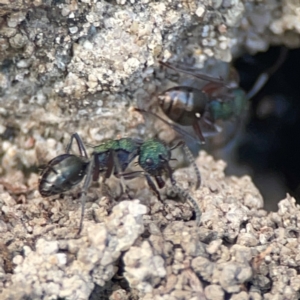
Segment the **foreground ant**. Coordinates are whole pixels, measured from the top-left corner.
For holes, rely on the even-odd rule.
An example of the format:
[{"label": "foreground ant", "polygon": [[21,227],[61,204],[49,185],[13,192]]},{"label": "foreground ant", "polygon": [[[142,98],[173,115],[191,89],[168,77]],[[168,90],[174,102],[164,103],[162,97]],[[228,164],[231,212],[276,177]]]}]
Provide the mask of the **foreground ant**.
[{"label": "foreground ant", "polygon": [[[84,145],[81,139],[77,133],[76,133],[71,136],[70,142],[66,148],[66,153],[58,156],[53,159],[49,161],[45,169],[40,174],[38,190],[42,197],[47,197],[58,194],[62,193],[69,190],[74,186],[80,183],[86,174],[86,170],[90,162]],[[74,138],[77,144],[80,155],[79,156],[71,154],[70,153],[72,145]]]},{"label": "foreground ant", "polygon": [[[171,151],[179,146],[183,145],[186,152],[195,169],[197,178],[196,188],[200,187],[200,174],[191,154],[183,142],[180,142],[170,149],[161,141],[154,139],[150,139],[145,142],[130,138],[124,138],[117,140],[108,140],[95,147],[89,160],[84,144],[77,132],[71,136],[71,140],[66,149],[66,153],[58,156],[51,160],[41,174],[39,181],[39,192],[44,197],[58,194],[69,190],[80,183],[85,176],[85,180],[82,189],[81,199],[82,207],[79,227],[77,235],[79,235],[82,229],[85,205],[86,193],[91,184],[92,180],[96,181],[100,178],[100,173],[103,174],[103,182],[113,174],[117,177],[127,179],[132,179],[142,175],[145,177],[149,186],[157,196],[160,201],[161,199],[160,194],[151,178],[154,177],[159,189],[165,187],[165,182],[162,176],[165,172],[170,179],[173,187],[180,197],[189,200],[194,207],[196,215],[196,223],[200,223],[201,212],[196,201],[185,191],[178,187],[173,177],[173,171],[169,164],[171,157]],[[128,166],[138,156],[138,164],[142,169],[142,171],[124,173]],[[74,138],[77,144],[80,155],[70,154]]]}]

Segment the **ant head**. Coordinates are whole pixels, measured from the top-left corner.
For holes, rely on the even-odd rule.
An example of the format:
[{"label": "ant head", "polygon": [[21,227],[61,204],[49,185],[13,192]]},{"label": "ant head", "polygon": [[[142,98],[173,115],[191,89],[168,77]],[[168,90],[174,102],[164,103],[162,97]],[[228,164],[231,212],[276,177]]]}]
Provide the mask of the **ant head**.
[{"label": "ant head", "polygon": [[161,175],[162,171],[165,169],[165,165],[167,164],[171,157],[170,151],[163,143],[158,140],[154,139],[151,139],[146,141],[142,144],[140,148],[139,159],[139,164],[144,171],[145,171],[152,176]]}]

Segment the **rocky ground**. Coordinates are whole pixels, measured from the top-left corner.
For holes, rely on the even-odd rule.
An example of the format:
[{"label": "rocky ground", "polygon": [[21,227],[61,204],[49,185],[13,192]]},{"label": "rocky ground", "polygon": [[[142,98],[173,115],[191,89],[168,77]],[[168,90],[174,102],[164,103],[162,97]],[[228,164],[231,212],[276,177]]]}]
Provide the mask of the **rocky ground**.
[{"label": "rocky ground", "polygon": [[76,237],[80,217],[79,186],[62,196],[42,198],[37,190],[39,167],[63,152],[72,132],[78,132],[85,142],[95,145],[107,138],[132,137],[145,139],[156,135],[169,142],[173,136],[172,130],[133,111],[133,107],[147,108],[155,104],[155,95],[169,84],[171,77],[158,67],[157,59],[192,64],[200,68],[207,64],[213,65],[218,70],[231,60],[245,51],[252,53],[265,50],[272,44],[283,44],[289,47],[299,47],[299,15],[297,3],[266,0],[262,2],[232,1],[174,1],[170,2],[142,1],[8,1],[0,0],[0,159],[0,233],[0,299],[112,299],[298,299],[300,286],[299,270],[299,207],[290,196],[278,203],[278,212],[269,213],[263,209],[263,200],[248,176],[238,178],[224,176],[225,162],[216,162],[204,152],[196,159],[202,178],[201,189],[194,191],[195,175],[192,167],[176,170],[175,175],[178,184],[194,198],[202,211],[201,225],[196,227],[194,209],[189,203],[172,200],[167,189],[161,191],[163,201],[159,201],[150,191],[143,178],[129,181],[130,195],[136,200],[129,200],[119,192],[119,180],[109,180],[110,188],[95,185],[89,189],[83,231],[80,237]]},{"label": "rocky ground", "polygon": [[1,299],[89,299],[136,299],[251,299],[297,299],[300,286],[300,277],[297,272],[299,264],[299,226],[300,210],[294,199],[288,196],[280,202],[278,212],[268,214],[263,208],[263,200],[249,177],[225,177],[224,172],[225,165],[222,161],[216,162],[203,151],[197,161],[204,182],[198,191],[193,190],[195,176],[192,167],[175,171],[175,178],[181,187],[189,190],[190,195],[196,200],[202,212],[201,225],[197,227],[193,215],[194,209],[189,203],[175,201],[162,193],[163,201],[159,201],[140,178],[129,186],[136,200],[116,201],[107,196],[101,196],[98,187],[91,188],[88,197],[83,231],[80,237],[76,237],[81,208],[76,192],[67,193],[63,198],[46,199],[41,197],[33,185],[27,197],[23,193],[17,198],[17,186],[8,187],[2,184],[1,199],[2,208],[1,229]]}]

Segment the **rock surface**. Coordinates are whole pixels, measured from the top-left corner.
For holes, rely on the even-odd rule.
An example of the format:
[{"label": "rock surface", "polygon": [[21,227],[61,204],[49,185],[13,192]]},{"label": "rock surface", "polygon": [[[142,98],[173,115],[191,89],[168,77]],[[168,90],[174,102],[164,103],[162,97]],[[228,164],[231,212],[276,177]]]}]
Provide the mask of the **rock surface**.
[{"label": "rock surface", "polygon": [[128,183],[135,200],[121,199],[119,182],[111,179],[107,191],[94,185],[89,189],[83,231],[79,238],[75,238],[80,218],[79,186],[61,197],[42,198],[37,191],[37,167],[63,152],[72,132],[79,132],[85,141],[94,145],[106,138],[128,136],[145,139],[158,133],[161,139],[172,140],[170,130],[161,125],[147,123],[132,107],[148,107],[153,104],[153,96],[168,84],[169,79],[158,67],[157,60],[181,61],[201,67],[211,58],[218,71],[225,65],[215,60],[227,62],[244,51],[253,53],[266,50],[270,44],[284,44],[290,47],[299,47],[299,12],[293,0],[282,2],[270,0],[259,2],[233,0],[215,1],[112,1],[57,1],[52,3],[37,1],[2,1],[0,3],[0,176],[0,234],[0,299],[17,299],[150,299],[298,299],[300,287],[299,266],[299,207],[289,195],[279,203],[277,212],[269,213],[263,209],[263,200],[249,177],[225,177],[224,172],[225,165],[202,152],[197,161],[203,180],[200,190],[194,191],[195,176],[192,167],[175,171],[175,179],[196,201],[202,211],[200,228],[195,225],[193,207],[188,203],[172,200],[167,190],[161,191],[163,201],[157,200],[141,177]]},{"label": "rock surface", "polygon": [[202,211],[201,226],[197,227],[193,217],[193,209],[189,204],[171,200],[162,191],[163,203],[154,197],[148,187],[139,181],[130,185],[140,200],[125,200],[118,203],[106,197],[97,198],[98,188],[90,188],[82,235],[75,239],[81,207],[75,191],[67,193],[64,198],[57,197],[53,200],[41,198],[37,192],[29,193],[26,201],[12,193],[12,198],[3,185],[0,194],[2,211],[1,224],[1,299],[22,299],[26,296],[32,299],[87,299],[90,295],[104,299],[222,299],[230,295],[230,299],[270,299],[274,297],[278,299],[297,299],[300,281],[297,272],[300,254],[298,244],[300,210],[294,199],[288,196],[279,203],[278,212],[268,213],[263,209],[263,200],[249,177],[225,177],[224,172],[225,165],[222,161],[216,162],[203,151],[197,161],[204,182],[199,190],[193,192],[194,176],[192,167],[175,171],[176,180],[183,189],[190,186],[189,193],[196,200]]}]

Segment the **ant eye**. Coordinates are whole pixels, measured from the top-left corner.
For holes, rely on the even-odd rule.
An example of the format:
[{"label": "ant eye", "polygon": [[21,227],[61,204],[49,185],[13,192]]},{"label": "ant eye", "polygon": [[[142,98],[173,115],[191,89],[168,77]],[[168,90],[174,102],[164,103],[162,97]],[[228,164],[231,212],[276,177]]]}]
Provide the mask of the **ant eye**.
[{"label": "ant eye", "polygon": [[146,164],[149,166],[153,165],[153,160],[151,158],[147,158],[149,159],[146,159]]}]

